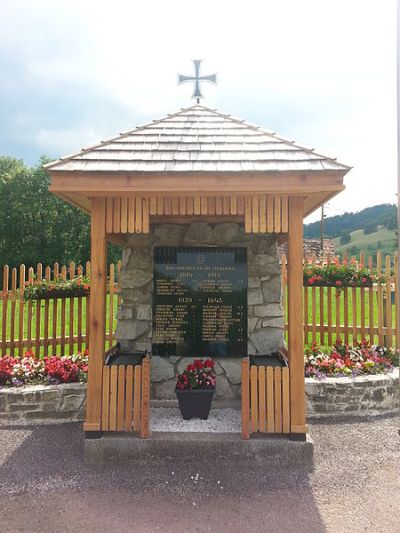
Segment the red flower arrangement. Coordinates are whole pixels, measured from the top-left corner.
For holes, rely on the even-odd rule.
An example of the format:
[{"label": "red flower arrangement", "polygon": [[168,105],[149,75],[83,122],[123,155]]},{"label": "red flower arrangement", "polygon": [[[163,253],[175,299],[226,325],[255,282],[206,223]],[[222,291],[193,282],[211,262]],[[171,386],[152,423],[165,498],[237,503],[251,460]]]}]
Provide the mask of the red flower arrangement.
[{"label": "red flower arrangement", "polygon": [[335,287],[339,290],[343,287],[370,287],[375,283],[381,284],[386,282],[386,278],[378,273],[376,269],[371,269],[367,267],[358,265],[357,261],[351,260],[349,264],[345,259],[341,264],[337,258],[334,262],[328,263],[315,263],[309,262],[304,265],[303,278],[303,286],[331,286]]},{"label": "red flower arrangement", "polygon": [[210,359],[203,360],[199,359],[195,359],[192,363],[187,365],[186,369],[181,373],[177,375],[177,381],[176,388],[180,390],[197,389],[215,389],[216,377],[214,371],[214,361]]}]

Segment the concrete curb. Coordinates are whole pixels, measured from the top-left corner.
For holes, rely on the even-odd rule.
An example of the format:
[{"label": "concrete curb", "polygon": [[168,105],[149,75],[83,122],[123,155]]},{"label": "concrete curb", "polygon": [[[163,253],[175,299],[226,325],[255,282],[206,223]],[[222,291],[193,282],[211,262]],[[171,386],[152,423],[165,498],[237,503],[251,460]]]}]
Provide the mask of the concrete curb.
[{"label": "concrete curb", "polygon": [[260,466],[276,464],[287,467],[298,465],[312,469],[314,446],[312,439],[308,434],[305,442],[295,441],[280,437],[255,437],[248,440],[243,440],[240,434],[220,433],[172,433],[153,432],[150,439],[144,440],[138,438],[135,434],[117,433],[104,434],[100,439],[85,439],[84,450],[86,463],[94,464],[140,462],[149,460],[178,462],[192,461],[194,457],[204,457],[207,463],[219,462],[259,462]]}]

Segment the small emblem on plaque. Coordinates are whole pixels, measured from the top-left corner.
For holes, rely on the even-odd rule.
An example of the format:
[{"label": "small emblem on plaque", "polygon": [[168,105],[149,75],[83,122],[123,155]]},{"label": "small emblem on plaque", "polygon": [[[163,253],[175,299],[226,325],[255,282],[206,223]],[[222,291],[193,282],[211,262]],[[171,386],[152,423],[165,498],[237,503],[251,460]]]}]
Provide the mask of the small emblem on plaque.
[{"label": "small emblem on plaque", "polygon": [[196,255],[195,260],[196,263],[200,264],[204,264],[206,261],[206,259],[204,255]]}]

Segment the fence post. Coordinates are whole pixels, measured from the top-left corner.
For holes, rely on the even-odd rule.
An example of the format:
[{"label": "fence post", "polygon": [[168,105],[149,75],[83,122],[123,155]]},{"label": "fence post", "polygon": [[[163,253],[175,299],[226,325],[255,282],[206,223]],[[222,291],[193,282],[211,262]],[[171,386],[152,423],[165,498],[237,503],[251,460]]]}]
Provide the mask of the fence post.
[{"label": "fence post", "polygon": [[142,379],[141,396],[142,394],[141,403],[141,411],[140,434],[140,438],[144,439],[149,438],[150,408],[150,357],[146,356],[143,360],[142,365]]}]

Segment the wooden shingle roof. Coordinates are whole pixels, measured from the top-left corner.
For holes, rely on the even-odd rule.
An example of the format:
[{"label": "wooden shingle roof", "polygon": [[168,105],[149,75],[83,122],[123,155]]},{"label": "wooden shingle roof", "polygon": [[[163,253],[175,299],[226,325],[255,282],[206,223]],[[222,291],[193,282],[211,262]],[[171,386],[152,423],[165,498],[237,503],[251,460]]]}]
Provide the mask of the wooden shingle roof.
[{"label": "wooden shingle roof", "polygon": [[247,122],[199,105],[195,105],[146,124],[113,138],[69,156],[63,157],[44,166],[52,172],[130,173],[163,172],[173,173],[204,172],[263,172],[311,172],[338,171],[346,173],[351,167],[338,163],[335,159],[315,153],[313,149],[306,148],[266,130]]}]

